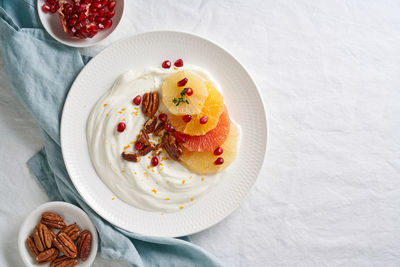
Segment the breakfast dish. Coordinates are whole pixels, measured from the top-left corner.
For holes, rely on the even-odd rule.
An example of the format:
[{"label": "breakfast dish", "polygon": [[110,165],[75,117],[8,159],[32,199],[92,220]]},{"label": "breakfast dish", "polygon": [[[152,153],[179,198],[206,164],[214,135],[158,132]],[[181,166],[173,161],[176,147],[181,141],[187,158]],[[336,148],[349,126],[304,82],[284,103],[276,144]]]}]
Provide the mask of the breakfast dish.
[{"label": "breakfast dish", "polygon": [[221,88],[205,70],[194,66],[184,66],[181,58],[172,65],[170,61],[164,61],[161,65],[128,72],[120,76],[113,85],[97,102],[91,111],[87,122],[86,133],[91,160],[98,175],[117,197],[129,204],[141,209],[151,211],[171,212],[181,210],[191,205],[211,190],[221,179],[220,173],[236,159],[240,137],[240,127],[229,117],[229,108],[225,104]]}]

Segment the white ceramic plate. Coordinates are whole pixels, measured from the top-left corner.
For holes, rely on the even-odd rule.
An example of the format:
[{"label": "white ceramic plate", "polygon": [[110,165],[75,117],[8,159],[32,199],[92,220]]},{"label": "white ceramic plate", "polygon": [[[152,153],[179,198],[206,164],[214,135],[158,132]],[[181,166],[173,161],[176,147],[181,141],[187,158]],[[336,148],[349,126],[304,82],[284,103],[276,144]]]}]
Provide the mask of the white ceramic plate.
[{"label": "white ceramic plate", "polygon": [[25,219],[19,230],[18,239],[18,246],[21,257],[26,266],[32,267],[47,266],[49,265],[40,265],[36,263],[28,249],[25,242],[26,238],[31,235],[35,226],[39,223],[42,213],[46,211],[53,212],[63,217],[67,225],[71,224],[76,222],[82,230],[89,230],[92,234],[92,241],[90,254],[88,259],[84,262],[80,260],[76,266],[79,267],[86,267],[91,266],[96,256],[98,247],[98,238],[96,229],[89,217],[84,211],[72,204],[64,202],[49,202],[41,205],[31,212]]},{"label": "white ceramic plate", "polygon": [[[255,181],[262,165],[266,149],[266,118],[262,99],[254,82],[241,64],[225,50],[213,43],[201,37],[181,32],[162,31],[139,34],[115,43],[104,50],[91,60],[78,76],[70,89],[63,111],[61,130],[61,142],[64,159],[70,176],[76,188],[89,205],[101,216],[116,226],[135,233],[153,236],[183,236],[203,230],[219,222],[236,209]],[[129,70],[160,64],[165,59],[175,60],[181,57],[187,64],[196,65],[209,71],[224,91],[224,99],[231,116],[242,128],[242,137],[237,159],[222,174],[222,181],[204,197],[189,207],[174,213],[148,212],[129,205],[118,199],[103,183],[92,166],[86,141],[86,122],[92,107],[104,92],[108,90],[119,75]]]},{"label": "white ceramic plate", "polygon": [[46,31],[55,39],[60,42],[66,45],[74,47],[85,47],[92,46],[99,43],[107,38],[116,28],[119,24],[121,20],[123,15],[124,5],[124,0],[118,0],[114,10],[115,14],[112,20],[113,24],[110,29],[100,31],[92,38],[83,39],[81,40],[77,39],[73,39],[66,34],[63,30],[59,18],[58,13],[44,13],[41,9],[42,5],[46,2],[43,0],[37,0],[37,11],[41,22]]}]

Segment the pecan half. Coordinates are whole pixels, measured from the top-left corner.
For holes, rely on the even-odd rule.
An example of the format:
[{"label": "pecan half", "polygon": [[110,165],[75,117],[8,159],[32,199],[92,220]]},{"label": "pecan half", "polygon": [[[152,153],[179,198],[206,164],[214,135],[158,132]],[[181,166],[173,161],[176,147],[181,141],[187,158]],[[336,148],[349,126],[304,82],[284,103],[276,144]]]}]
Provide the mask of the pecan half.
[{"label": "pecan half", "polygon": [[36,260],[37,260],[39,264],[43,264],[48,263],[52,261],[58,257],[59,253],[59,251],[58,250],[54,248],[51,248],[42,252],[36,256]]},{"label": "pecan half", "polygon": [[53,239],[53,245],[62,253],[66,256],[70,258],[76,258],[77,256],[77,249],[74,243],[68,235],[64,233],[59,233],[55,239]]},{"label": "pecan half", "polygon": [[137,138],[137,142],[139,142],[143,144],[147,144],[149,140],[149,137],[147,133],[143,130],[141,130]]},{"label": "pecan half", "polygon": [[88,259],[90,252],[91,248],[92,234],[87,230],[86,230],[82,232],[78,243],[78,256],[82,261],[86,261]]},{"label": "pecan half", "polygon": [[56,259],[51,262],[50,267],[71,267],[75,266],[78,262],[79,261],[75,258],[76,259],[69,258],[65,256],[62,256]]},{"label": "pecan half", "polygon": [[157,122],[157,118],[154,116],[152,117],[145,122],[144,126],[144,130],[147,134],[151,133],[155,130]]},{"label": "pecan half", "polygon": [[158,109],[159,105],[159,96],[158,92],[148,92],[150,93],[146,93],[143,95],[142,106],[142,111],[144,114],[146,116],[150,118],[151,117],[155,114]]},{"label": "pecan half", "polygon": [[157,156],[161,154],[163,150],[162,145],[160,142],[159,144],[157,144],[153,150],[155,156],[156,154]]},{"label": "pecan half", "polygon": [[71,239],[73,241],[74,241],[78,238],[80,234],[80,230],[76,223],[69,225],[61,229],[59,233],[64,233],[68,235]]},{"label": "pecan half", "polygon": [[167,132],[165,132],[162,138],[162,145],[164,149],[172,159],[177,160],[179,159],[183,152],[181,147],[176,141],[174,134]]},{"label": "pecan half", "polygon": [[160,123],[159,123],[154,131],[154,133],[153,134],[157,136],[162,136],[164,134],[165,130],[165,128],[166,122],[162,122]]},{"label": "pecan half", "polygon": [[39,251],[41,252],[47,249],[51,248],[52,242],[52,237],[50,233],[49,234],[49,230],[44,224],[40,223],[34,228],[33,237],[33,239],[36,246]]},{"label": "pecan half", "polygon": [[144,156],[151,152],[154,149],[154,145],[149,143],[146,145],[138,152],[140,156]]},{"label": "pecan half", "polygon": [[50,212],[44,212],[42,215],[41,221],[40,222],[50,228],[53,228],[60,229],[66,226],[66,225],[63,218],[60,216],[54,213]]},{"label": "pecan half", "polygon": [[140,157],[137,153],[124,151],[123,153],[122,151],[122,158],[125,160],[134,162],[138,162],[140,161]]},{"label": "pecan half", "polygon": [[26,240],[26,244],[28,248],[32,255],[36,257],[38,254],[39,256],[39,252],[34,242],[34,240],[32,236],[29,236]]}]

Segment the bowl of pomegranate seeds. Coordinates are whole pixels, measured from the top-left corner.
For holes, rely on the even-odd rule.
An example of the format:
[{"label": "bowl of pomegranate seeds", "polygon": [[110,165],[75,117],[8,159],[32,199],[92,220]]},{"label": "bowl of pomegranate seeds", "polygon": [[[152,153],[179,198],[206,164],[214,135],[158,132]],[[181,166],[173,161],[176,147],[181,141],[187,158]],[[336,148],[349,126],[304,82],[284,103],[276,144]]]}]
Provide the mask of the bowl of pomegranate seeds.
[{"label": "bowl of pomegranate seeds", "polygon": [[37,0],[38,10],[40,19],[44,27],[51,36],[60,42],[67,45],[75,47],[85,47],[94,45],[107,38],[115,29],[118,25],[122,17],[124,8],[124,0]]}]

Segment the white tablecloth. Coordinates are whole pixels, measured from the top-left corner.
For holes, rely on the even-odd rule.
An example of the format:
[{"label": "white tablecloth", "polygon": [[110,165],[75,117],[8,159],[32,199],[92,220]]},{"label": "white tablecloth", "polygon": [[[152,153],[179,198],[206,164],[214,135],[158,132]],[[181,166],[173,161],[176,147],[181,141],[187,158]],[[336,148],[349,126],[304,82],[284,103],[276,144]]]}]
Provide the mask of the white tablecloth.
[{"label": "white tablecloth", "polygon": [[[260,88],[267,108],[268,126],[268,149],[264,166],[257,182],[238,210],[225,220],[212,228],[192,236],[194,242],[213,253],[229,266],[400,266],[400,1],[351,0],[323,1],[249,1],[127,0],[123,23],[105,44],[85,49],[84,53],[94,55],[109,43],[138,32],[165,29],[181,30],[200,34],[220,44],[231,52],[246,66]],[[27,168],[26,162],[42,145],[39,132],[30,115],[18,101],[5,78],[4,66],[0,63],[0,213],[0,266],[22,266],[16,243],[17,232],[25,215],[35,207],[48,200],[42,189]],[[97,259],[95,266],[120,266],[113,262]]]}]

